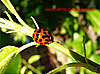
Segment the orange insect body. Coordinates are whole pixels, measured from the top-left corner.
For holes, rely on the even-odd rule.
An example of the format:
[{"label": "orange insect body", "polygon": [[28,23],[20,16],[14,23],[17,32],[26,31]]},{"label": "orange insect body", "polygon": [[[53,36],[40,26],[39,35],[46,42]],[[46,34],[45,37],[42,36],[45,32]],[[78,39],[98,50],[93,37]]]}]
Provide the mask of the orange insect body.
[{"label": "orange insect body", "polygon": [[51,42],[53,42],[53,38],[51,34],[48,30],[41,28],[43,29],[36,29],[33,34],[32,36],[34,41],[35,40],[38,44],[45,45]]}]

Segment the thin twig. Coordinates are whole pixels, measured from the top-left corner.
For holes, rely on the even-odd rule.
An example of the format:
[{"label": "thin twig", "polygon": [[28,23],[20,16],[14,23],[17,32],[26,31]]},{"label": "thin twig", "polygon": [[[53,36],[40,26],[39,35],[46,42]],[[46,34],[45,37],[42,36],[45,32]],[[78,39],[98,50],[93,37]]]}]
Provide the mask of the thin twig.
[{"label": "thin twig", "polygon": [[25,59],[22,59],[22,63],[35,73],[37,74],[41,74],[41,72],[36,69],[31,65],[28,63],[27,62]]},{"label": "thin twig", "polygon": [[86,53],[85,44],[85,36],[83,36],[83,44],[84,50],[85,62],[88,64]]}]

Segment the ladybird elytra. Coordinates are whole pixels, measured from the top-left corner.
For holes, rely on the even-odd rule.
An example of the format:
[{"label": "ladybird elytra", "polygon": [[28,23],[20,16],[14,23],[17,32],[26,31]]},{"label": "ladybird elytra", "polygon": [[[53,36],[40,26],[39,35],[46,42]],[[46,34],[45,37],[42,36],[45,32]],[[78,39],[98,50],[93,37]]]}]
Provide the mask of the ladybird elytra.
[{"label": "ladybird elytra", "polygon": [[53,39],[53,38],[51,34],[48,30],[41,28],[43,29],[36,29],[33,34],[32,37],[33,35],[33,40],[34,40],[39,44],[44,45],[49,43],[54,40]]}]

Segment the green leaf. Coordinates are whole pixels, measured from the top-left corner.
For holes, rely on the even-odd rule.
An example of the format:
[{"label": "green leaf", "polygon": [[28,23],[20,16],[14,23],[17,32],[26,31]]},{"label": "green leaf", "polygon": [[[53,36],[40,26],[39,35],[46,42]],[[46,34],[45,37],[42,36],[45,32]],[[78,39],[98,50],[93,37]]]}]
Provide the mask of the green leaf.
[{"label": "green leaf", "polygon": [[75,49],[77,53],[82,54],[83,54],[83,53],[82,40],[83,38],[79,35],[81,34],[75,33],[74,34],[73,39],[74,39],[72,43],[73,50],[74,49]]},{"label": "green leaf", "polygon": [[93,43],[93,51],[95,52],[98,48],[98,40],[95,40]]},{"label": "green leaf", "polygon": [[79,12],[77,11],[70,11],[70,14],[75,17],[78,17],[79,16]]},{"label": "green leaf", "polygon": [[26,69],[27,71],[27,66],[23,66],[20,71],[20,74],[25,74]]},{"label": "green leaf", "polygon": [[72,36],[73,26],[73,20],[72,19],[67,17],[62,25],[62,28],[60,28],[64,30],[60,30],[63,32],[60,33],[64,33],[63,34],[67,32],[69,36]]},{"label": "green leaf", "polygon": [[[68,67],[70,68],[66,68],[66,74],[75,74],[75,67]],[[74,61],[76,60],[74,60],[68,56],[67,57],[66,63],[76,62]]]},{"label": "green leaf", "polygon": [[23,7],[27,7],[28,4],[26,0],[22,0],[24,1],[21,1],[20,5]]},{"label": "green leaf", "polygon": [[[85,63],[85,61],[84,57],[73,51],[67,48],[66,48],[63,46],[55,42],[52,43],[48,45],[46,45],[58,51],[63,53],[64,54],[74,58],[74,59],[79,61]],[[92,61],[88,59],[87,59],[89,64],[96,67],[100,65],[96,63],[95,63]],[[95,68],[95,70],[96,70],[96,69]]]},{"label": "green leaf", "polygon": [[72,39],[71,38],[65,41],[65,46],[70,47],[68,48],[72,47]]},{"label": "green leaf", "polygon": [[31,56],[28,60],[28,63],[31,64],[39,60],[40,59],[40,55],[35,55]]},{"label": "green leaf", "polygon": [[92,42],[90,40],[85,44],[86,46],[86,53],[88,57],[91,53],[92,51]]},{"label": "green leaf", "polygon": [[100,55],[94,53],[94,54],[91,55],[90,59],[98,64],[100,64],[100,60],[98,59],[100,59]]},{"label": "green leaf", "polygon": [[33,74],[33,72],[31,70],[26,73],[27,74]]},{"label": "green leaf", "polygon": [[78,20],[76,19],[74,19],[74,30],[77,31],[79,26],[78,24]]},{"label": "green leaf", "polygon": [[1,49],[0,50],[0,74],[3,74],[6,70],[8,66],[12,60],[15,56],[16,54],[16,50],[18,50],[18,48],[14,46],[7,46]]},{"label": "green leaf", "polygon": [[88,11],[87,14],[87,18],[91,23],[92,24],[95,31],[100,34],[100,11],[95,9],[95,11]]},{"label": "green leaf", "polygon": [[21,46],[23,47],[18,48],[14,46],[7,46],[1,49],[0,50],[0,74],[3,74],[6,70],[8,66],[14,57],[23,50],[35,44],[36,46],[36,43],[34,42],[30,42],[32,43],[29,43],[25,45]]},{"label": "green leaf", "polygon": [[41,72],[46,68],[43,66],[38,66],[36,69]]},{"label": "green leaf", "polygon": [[61,29],[60,34],[62,34],[62,35],[66,34],[66,30],[64,26],[62,26]]},{"label": "green leaf", "polygon": [[[75,52],[79,52],[78,53],[83,55],[84,54],[83,50],[84,52],[83,45],[83,38],[80,34],[76,33],[75,32],[73,38],[74,36],[73,40],[74,39],[72,43],[72,47],[77,51]],[[92,42],[90,40],[86,43],[85,42],[86,49],[86,53],[88,57],[91,53],[92,51]],[[83,33],[82,35],[84,35]]]},{"label": "green leaf", "polygon": [[13,6],[10,1],[11,0],[1,0],[10,11],[11,12],[15,12],[15,10]]},{"label": "green leaf", "polygon": [[21,66],[21,57],[19,53],[12,61],[8,67],[5,73],[3,74],[19,74],[19,73]]},{"label": "green leaf", "polygon": [[85,74],[99,74],[94,72],[93,72],[85,68],[84,68],[85,70]]},{"label": "green leaf", "polygon": [[25,35],[18,32],[16,33],[14,33],[14,40],[17,41],[22,41],[22,44],[24,44],[26,40],[26,36]]}]

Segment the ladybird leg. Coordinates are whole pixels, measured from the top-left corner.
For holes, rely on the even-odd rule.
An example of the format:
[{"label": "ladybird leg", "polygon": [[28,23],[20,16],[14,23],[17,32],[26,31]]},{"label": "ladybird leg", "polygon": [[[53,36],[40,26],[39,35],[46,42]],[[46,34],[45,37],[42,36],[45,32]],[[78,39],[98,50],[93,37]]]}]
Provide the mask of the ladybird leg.
[{"label": "ladybird leg", "polygon": [[30,18],[33,20],[35,25],[38,30],[39,28],[39,27],[34,18],[31,16]]}]

